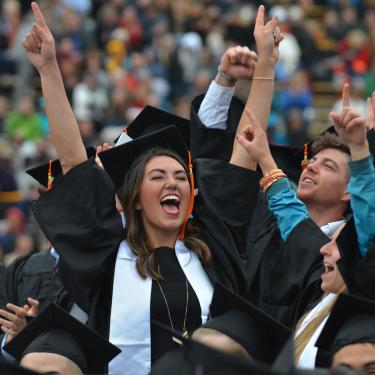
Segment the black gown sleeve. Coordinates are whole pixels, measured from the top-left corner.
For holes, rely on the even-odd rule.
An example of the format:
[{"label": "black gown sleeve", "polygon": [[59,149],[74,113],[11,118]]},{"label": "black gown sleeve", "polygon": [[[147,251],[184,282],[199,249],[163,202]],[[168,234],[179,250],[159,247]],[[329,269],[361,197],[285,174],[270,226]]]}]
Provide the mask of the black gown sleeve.
[{"label": "black gown sleeve", "polygon": [[190,125],[191,123],[190,150],[194,160],[202,158],[207,158],[211,159],[229,161],[231,157],[235,135],[244,107],[243,102],[234,96],[231,101],[228,113],[227,126],[227,130],[207,128],[199,119],[198,112],[201,104],[204,98],[205,94],[195,97],[192,103],[191,108]]},{"label": "black gown sleeve", "polygon": [[[116,255],[123,231],[121,218],[116,209],[115,202],[115,189],[113,184],[106,172],[95,164],[94,159],[92,158],[73,168],[56,183],[53,188],[41,196],[37,201],[33,202],[32,208],[36,218],[46,236],[61,257],[61,278],[69,292],[77,303],[83,298],[92,297],[84,295],[90,293],[98,286],[101,281],[107,265]],[[77,292],[78,284],[81,290]],[[88,306],[84,303],[84,308]]]},{"label": "black gown sleeve", "polygon": [[259,181],[257,173],[228,163],[223,161],[206,159],[199,159],[195,161],[197,185],[200,187],[193,214],[198,223],[203,238],[210,248],[213,255],[213,264],[217,280],[231,288],[237,293],[243,295],[247,288],[247,280],[241,258],[241,254],[244,250],[246,244],[247,232],[259,191]]},{"label": "black gown sleeve", "polygon": [[372,240],[368,249],[367,253],[362,256],[359,249],[354,219],[352,217],[347,223],[340,233],[336,241],[340,252],[341,257],[337,263],[340,272],[348,289],[349,293],[371,299],[375,299],[375,293],[374,289],[375,281],[375,240]]}]

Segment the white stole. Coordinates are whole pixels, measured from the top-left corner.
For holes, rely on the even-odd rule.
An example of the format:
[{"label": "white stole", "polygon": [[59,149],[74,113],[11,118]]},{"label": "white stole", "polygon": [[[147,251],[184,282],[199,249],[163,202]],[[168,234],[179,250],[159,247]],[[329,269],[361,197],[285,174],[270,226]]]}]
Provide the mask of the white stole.
[{"label": "white stole", "polygon": [[[138,274],[135,266],[136,256],[132,251],[126,241],[122,241],[119,248],[116,261],[113,288],[109,341],[120,348],[122,352],[109,363],[109,375],[116,375],[124,374],[133,375],[145,375],[149,373],[151,368],[151,343],[150,308],[152,282],[151,278],[142,279]],[[213,294],[213,287],[196,254],[185,247],[182,241],[177,240],[175,248],[176,255],[181,267],[198,298],[202,314],[202,323],[206,323]]]},{"label": "white stole", "polygon": [[[321,323],[312,336],[301,354],[301,355],[297,364],[297,368],[305,368],[310,369],[315,368],[316,357],[318,349],[315,345],[316,342],[325,325],[329,315],[321,322]],[[330,293],[323,298],[307,315],[303,321],[299,328],[295,334],[295,339],[300,334],[315,317],[319,315],[321,311],[331,304],[337,296],[336,294]]]}]

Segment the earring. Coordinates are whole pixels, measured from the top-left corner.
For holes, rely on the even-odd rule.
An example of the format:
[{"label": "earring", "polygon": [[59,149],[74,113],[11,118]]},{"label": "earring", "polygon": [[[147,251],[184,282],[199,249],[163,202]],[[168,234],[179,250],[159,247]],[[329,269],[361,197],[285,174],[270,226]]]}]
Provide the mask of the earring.
[{"label": "earring", "polygon": [[141,210],[142,206],[141,206],[140,202],[137,202],[135,205],[135,209],[140,210]]}]

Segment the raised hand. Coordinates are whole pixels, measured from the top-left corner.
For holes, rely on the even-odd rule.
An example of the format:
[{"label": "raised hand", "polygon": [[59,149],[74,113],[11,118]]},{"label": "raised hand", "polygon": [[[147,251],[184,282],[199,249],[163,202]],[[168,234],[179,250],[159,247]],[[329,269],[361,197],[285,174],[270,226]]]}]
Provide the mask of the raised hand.
[{"label": "raised hand", "polygon": [[274,64],[276,63],[279,57],[279,50],[278,48],[280,43],[284,38],[279,29],[278,24],[278,20],[275,16],[269,21],[265,23],[265,7],[260,4],[256,18],[254,32],[254,37],[256,42],[258,57],[259,60],[263,60],[268,61]]},{"label": "raised hand", "polygon": [[35,317],[39,312],[39,301],[31,298],[27,298],[30,305],[25,304],[23,307],[20,307],[10,303],[7,304],[7,308],[12,311],[10,312],[0,309],[0,316],[3,316],[0,319],[0,323],[2,331],[7,334],[7,343],[11,340],[27,325],[26,316],[30,316]]},{"label": "raised hand", "polygon": [[222,71],[234,79],[243,79],[245,78],[249,79],[253,74],[254,70],[257,60],[257,54],[253,51],[246,47],[237,46],[228,48],[224,54],[221,59],[220,64]]},{"label": "raised hand", "polygon": [[362,116],[359,112],[350,106],[350,89],[349,84],[344,84],[342,95],[342,102],[343,106],[340,113],[332,112],[330,115],[333,121],[336,131],[342,140],[350,146],[348,147],[356,147],[365,145],[367,142],[367,122],[366,118]]},{"label": "raised hand", "polygon": [[95,161],[98,166],[104,169],[104,168],[98,155],[101,152],[106,151],[112,148],[112,146],[107,143],[105,143],[101,146],[98,146],[96,150],[96,154]]},{"label": "raised hand", "polygon": [[262,128],[257,119],[253,113],[249,108],[245,108],[246,116],[247,114],[249,120],[249,124],[242,129],[240,133],[236,137],[239,144],[244,148],[251,158],[253,160],[259,164],[263,172],[275,168],[276,166],[274,162],[270,151],[266,133]]},{"label": "raised hand", "polygon": [[32,1],[31,5],[35,20],[29,33],[27,33],[23,41],[23,45],[26,50],[28,58],[35,68],[40,72],[47,66],[52,63],[56,62],[56,53],[54,39],[51,32],[37,3]]}]

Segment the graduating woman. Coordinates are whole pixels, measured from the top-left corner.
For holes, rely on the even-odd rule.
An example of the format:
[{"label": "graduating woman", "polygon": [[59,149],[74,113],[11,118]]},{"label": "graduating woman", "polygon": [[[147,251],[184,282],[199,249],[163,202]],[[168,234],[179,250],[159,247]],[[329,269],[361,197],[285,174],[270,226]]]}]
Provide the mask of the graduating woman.
[{"label": "graduating woman", "polygon": [[[93,159],[87,159],[76,121],[66,97],[60,72],[57,65],[53,37],[37,4],[31,3],[36,21],[23,43],[29,58],[39,72],[51,129],[51,135],[60,160],[64,176],[33,205],[34,212],[44,232],[60,255],[59,272],[64,285],[78,305],[88,313],[90,326],[124,351],[109,364],[109,373],[145,374],[149,372],[152,362],[176,345],[175,338],[150,326],[150,320],[156,319],[179,331],[189,334],[206,320],[212,295],[212,283],[218,280],[237,293],[242,295],[246,290],[246,278],[242,268],[239,249],[245,241],[246,231],[258,192],[258,184],[253,172],[222,161],[196,161],[195,168],[199,194],[193,213],[200,232],[198,237],[189,222],[194,200],[194,187],[189,154],[184,141],[176,127],[167,127],[140,137],[118,147],[103,152],[100,156],[108,174],[96,165]],[[276,23],[275,19],[263,25],[266,42],[275,45],[273,33]],[[121,219],[115,207],[115,192],[118,192],[125,213],[127,226],[124,233]]]}]

